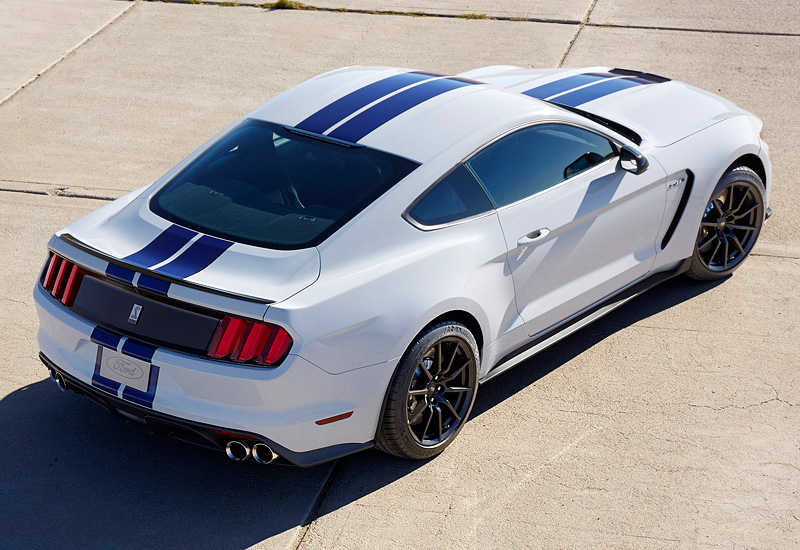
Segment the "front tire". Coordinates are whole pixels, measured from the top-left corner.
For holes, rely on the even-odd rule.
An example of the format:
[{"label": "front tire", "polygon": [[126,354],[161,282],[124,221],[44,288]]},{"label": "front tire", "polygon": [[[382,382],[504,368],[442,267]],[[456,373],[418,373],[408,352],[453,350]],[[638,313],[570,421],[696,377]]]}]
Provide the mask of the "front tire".
[{"label": "front tire", "polygon": [[699,280],[715,280],[728,276],[744,262],[755,244],[762,228],[765,214],[764,197],[764,184],[756,173],[746,166],[736,165],[724,174],[717,185],[703,214],[689,270],[686,275]]},{"label": "front tire", "polygon": [[480,357],[474,335],[464,326],[451,320],[431,327],[418,337],[401,360],[390,385],[385,409],[378,432],[377,447],[383,451],[400,457],[412,459],[426,459],[438,455],[450,444],[460,431],[469,416],[475,399]]}]

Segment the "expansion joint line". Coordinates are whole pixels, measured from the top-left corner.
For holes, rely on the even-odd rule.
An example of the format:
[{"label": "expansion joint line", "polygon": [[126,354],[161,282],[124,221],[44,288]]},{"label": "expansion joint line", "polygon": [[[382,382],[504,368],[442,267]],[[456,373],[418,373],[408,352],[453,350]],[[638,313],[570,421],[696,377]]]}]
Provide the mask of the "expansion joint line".
[{"label": "expansion joint line", "polygon": [[0,100],[0,107],[8,101],[22,90],[76,51],[119,19],[129,11],[142,0],[132,0],[131,4],[123,10],[117,15],[98,29],[85,38],[79,43],[64,53],[57,59],[40,71],[34,76],[13,91],[5,97]]},{"label": "expansion joint line", "polygon": [[561,68],[583,28],[587,25],[591,14],[598,0],[592,0],[578,27],[567,46],[557,65],[557,68]]}]

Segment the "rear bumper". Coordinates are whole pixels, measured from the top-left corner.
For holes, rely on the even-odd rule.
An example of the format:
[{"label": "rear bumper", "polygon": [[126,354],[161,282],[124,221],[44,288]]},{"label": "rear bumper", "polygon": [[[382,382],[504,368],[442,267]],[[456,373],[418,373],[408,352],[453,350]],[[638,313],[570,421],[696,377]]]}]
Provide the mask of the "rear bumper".
[{"label": "rear bumper", "polygon": [[294,452],[258,434],[237,431],[236,433],[246,437],[238,437],[231,435],[224,435],[217,432],[228,432],[228,428],[195,422],[154,411],[115,397],[77,379],[48,359],[44,354],[40,352],[39,357],[48,370],[61,374],[66,382],[66,389],[88,397],[120,418],[127,423],[154,434],[173,438],[212,449],[223,450],[230,440],[240,440],[252,445],[259,442],[267,444],[281,457],[275,463],[285,462],[304,467],[310,467],[373,447],[375,442],[340,444],[305,452]]},{"label": "rear bumper", "polygon": [[[157,347],[150,361],[158,370],[156,385],[147,406],[124,399],[96,382],[95,372],[98,344],[91,339],[96,325],[76,315],[53,298],[37,284],[33,292],[40,323],[38,339],[43,361],[67,379],[69,387],[92,397],[106,407],[141,427],[163,432],[164,426],[181,427],[170,430],[182,438],[220,447],[220,439],[209,435],[209,428],[249,435],[267,444],[290,462],[303,466],[309,466],[372,446],[385,392],[393,372],[393,366],[385,363],[332,375],[297,355],[291,355],[277,368],[264,368],[225,363]],[[352,411],[352,416],[339,421],[318,426],[316,421]]]}]

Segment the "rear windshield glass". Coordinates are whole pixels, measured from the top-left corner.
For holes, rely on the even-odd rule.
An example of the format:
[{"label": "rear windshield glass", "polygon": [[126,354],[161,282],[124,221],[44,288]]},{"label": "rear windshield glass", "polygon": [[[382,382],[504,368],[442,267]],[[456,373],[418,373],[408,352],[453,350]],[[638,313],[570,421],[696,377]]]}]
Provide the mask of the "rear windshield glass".
[{"label": "rear windshield glass", "polygon": [[157,215],[197,231],[239,242],[268,248],[295,249],[317,245],[419,165],[415,162],[365,147],[348,147],[293,133],[279,125],[247,119],[196,159],[153,196],[149,207]]}]

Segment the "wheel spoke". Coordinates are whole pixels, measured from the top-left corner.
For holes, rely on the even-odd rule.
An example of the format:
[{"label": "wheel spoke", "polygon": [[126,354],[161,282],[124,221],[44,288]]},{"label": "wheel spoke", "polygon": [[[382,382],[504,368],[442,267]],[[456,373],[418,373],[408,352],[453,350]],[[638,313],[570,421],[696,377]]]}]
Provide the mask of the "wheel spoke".
[{"label": "wheel spoke", "polygon": [[456,421],[460,421],[462,419],[461,418],[458,414],[453,406],[449,401],[445,400],[443,402],[450,410],[452,414],[456,419]]},{"label": "wheel spoke", "polygon": [[713,252],[709,258],[708,262],[709,266],[713,261],[713,260],[717,253],[721,245],[720,241],[718,240],[717,239],[717,244]]},{"label": "wheel spoke", "polygon": [[728,227],[732,229],[742,230],[747,231],[754,231],[758,228],[754,226],[741,225],[737,224],[728,224]]},{"label": "wheel spoke", "polygon": [[471,390],[471,388],[467,387],[446,387],[443,393],[460,393],[467,392]]},{"label": "wheel spoke", "polygon": [[422,370],[429,380],[432,380],[433,378],[432,374],[429,371],[425,364],[424,358],[419,364],[419,366]]},{"label": "wheel spoke", "polygon": [[727,269],[729,253],[729,244],[727,238],[725,241],[724,258],[723,265],[723,269]]},{"label": "wheel spoke", "polygon": [[469,364],[472,360],[471,358],[468,358],[467,361],[452,374],[443,380],[444,383],[447,383],[455,379]]},{"label": "wheel spoke", "polygon": [[715,222],[701,222],[701,226],[704,227],[716,228],[718,224]]},{"label": "wheel spoke", "polygon": [[460,347],[460,344],[456,343],[456,345],[452,355],[451,356],[449,360],[446,368],[440,374],[441,376],[445,375],[451,370],[452,366],[457,354]]},{"label": "wheel spoke", "polygon": [[720,201],[723,206],[727,205],[728,209],[730,208],[733,198],[733,186],[730,186],[724,190],[725,194],[725,197]]},{"label": "wheel spoke", "polygon": [[438,342],[436,346],[436,358],[437,374],[441,376],[442,370],[442,343]]},{"label": "wheel spoke", "polygon": [[427,389],[419,389],[417,390],[409,390],[408,393],[409,396],[422,396],[427,394]]},{"label": "wheel spoke", "polygon": [[438,416],[438,425],[439,441],[442,441],[443,437],[443,414],[441,409],[442,408],[437,406]]},{"label": "wheel spoke", "polygon": [[701,252],[705,249],[711,244],[716,241],[718,241],[716,234],[712,234],[710,238],[704,243],[703,244],[698,246],[698,251],[702,251]]},{"label": "wheel spoke", "polygon": [[733,212],[738,212],[743,206],[746,200],[750,193],[750,189],[749,188],[745,188],[746,190],[739,203],[732,211]]},{"label": "wheel spoke", "polygon": [[715,199],[711,202],[717,211],[720,217],[724,215],[724,211],[722,207],[721,202],[719,199]]},{"label": "wheel spoke", "polygon": [[413,424],[423,412],[427,406],[427,405],[424,399],[420,400],[411,412],[408,417],[408,423]]},{"label": "wheel spoke", "polygon": [[754,205],[749,208],[744,212],[740,214],[735,214],[732,216],[734,220],[738,220],[749,214],[756,209],[759,205],[759,203],[755,203]]},{"label": "wheel spoke", "polygon": [[732,238],[736,247],[742,255],[743,256],[746,254],[739,240],[735,235],[731,235]]},{"label": "wheel spoke", "polygon": [[431,406],[432,407],[428,407],[430,414],[428,415],[428,419],[422,432],[421,433],[420,441],[423,441],[427,433],[431,423],[433,416],[433,407]]}]

